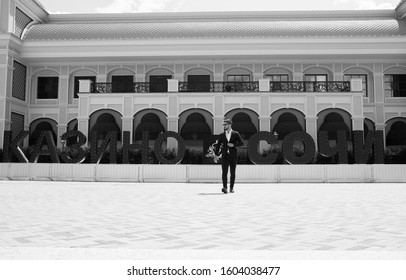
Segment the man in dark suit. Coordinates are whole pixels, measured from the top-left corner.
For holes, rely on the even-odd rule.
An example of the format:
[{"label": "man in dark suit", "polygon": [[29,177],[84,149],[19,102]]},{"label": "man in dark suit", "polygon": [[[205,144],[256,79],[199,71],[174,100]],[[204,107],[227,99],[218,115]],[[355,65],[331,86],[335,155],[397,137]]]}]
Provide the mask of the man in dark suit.
[{"label": "man in dark suit", "polygon": [[222,192],[226,194],[227,192],[227,181],[228,169],[230,166],[230,174],[231,172],[230,181],[230,192],[234,193],[235,174],[237,162],[237,147],[241,146],[244,144],[242,139],[240,135],[237,131],[233,131],[231,127],[232,121],[228,119],[223,120],[224,132],[220,134],[215,151],[215,156],[218,157],[221,149],[222,161],[222,179],[223,185]]}]

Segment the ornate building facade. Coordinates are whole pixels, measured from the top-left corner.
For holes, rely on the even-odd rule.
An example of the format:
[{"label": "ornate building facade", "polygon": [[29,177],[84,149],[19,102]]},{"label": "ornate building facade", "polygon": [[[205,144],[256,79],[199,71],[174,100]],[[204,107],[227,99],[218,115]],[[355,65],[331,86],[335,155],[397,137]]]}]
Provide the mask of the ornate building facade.
[{"label": "ornate building facade", "polygon": [[291,131],[305,131],[317,141],[317,131],[328,130],[330,139],[335,139],[337,130],[346,130],[350,139],[353,130],[383,130],[386,146],[406,145],[406,4],[403,0],[395,10],[367,11],[171,13],[135,14],[49,14],[36,0],[1,0],[0,39],[0,149],[3,145],[4,131],[11,130],[14,137],[24,130],[30,130],[30,138],[25,140],[25,146],[34,143],[41,130],[51,130],[58,147],[62,146],[60,135],[71,130],[79,130],[87,136],[94,132],[101,138],[109,131],[117,131],[121,140],[123,131],[129,131],[134,142],[140,140],[143,131],[148,131],[152,140],[162,131],[176,131],[187,141],[200,141],[204,136],[221,133],[223,117],[232,119],[237,130],[247,139],[257,131],[270,131],[281,139]]}]

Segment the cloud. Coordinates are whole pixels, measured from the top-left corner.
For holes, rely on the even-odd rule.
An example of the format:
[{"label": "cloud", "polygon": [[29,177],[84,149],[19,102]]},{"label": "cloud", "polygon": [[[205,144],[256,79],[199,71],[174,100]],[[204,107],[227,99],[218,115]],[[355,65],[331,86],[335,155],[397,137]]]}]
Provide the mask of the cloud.
[{"label": "cloud", "polygon": [[394,4],[390,3],[376,3],[376,1],[372,0],[362,0],[359,4],[357,8],[357,9],[362,10],[368,10],[387,9],[395,9],[396,7]]},{"label": "cloud", "polygon": [[99,7],[95,9],[99,13],[126,13],[147,12],[170,11],[175,11],[179,8],[179,3],[184,1],[168,0],[114,0],[110,5],[103,7]]}]

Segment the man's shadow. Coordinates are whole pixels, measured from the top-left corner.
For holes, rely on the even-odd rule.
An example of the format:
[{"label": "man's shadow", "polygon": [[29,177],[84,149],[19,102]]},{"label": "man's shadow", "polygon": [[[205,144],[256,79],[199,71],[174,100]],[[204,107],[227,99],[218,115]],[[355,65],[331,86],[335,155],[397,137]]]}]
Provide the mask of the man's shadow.
[{"label": "man's shadow", "polygon": [[219,193],[200,193],[197,195],[223,195],[225,194],[221,192]]}]

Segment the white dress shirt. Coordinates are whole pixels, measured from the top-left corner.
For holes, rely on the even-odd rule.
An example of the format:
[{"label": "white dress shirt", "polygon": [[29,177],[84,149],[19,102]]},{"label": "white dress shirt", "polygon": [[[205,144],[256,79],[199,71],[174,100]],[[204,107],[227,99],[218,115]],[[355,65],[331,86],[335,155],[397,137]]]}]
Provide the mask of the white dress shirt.
[{"label": "white dress shirt", "polygon": [[228,132],[226,129],[225,134],[228,142],[229,142],[231,138],[231,133],[232,131],[231,128]]}]

